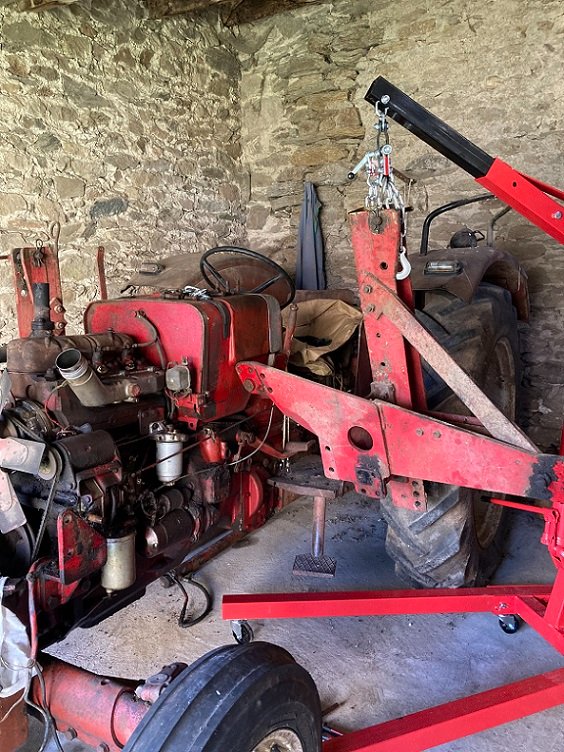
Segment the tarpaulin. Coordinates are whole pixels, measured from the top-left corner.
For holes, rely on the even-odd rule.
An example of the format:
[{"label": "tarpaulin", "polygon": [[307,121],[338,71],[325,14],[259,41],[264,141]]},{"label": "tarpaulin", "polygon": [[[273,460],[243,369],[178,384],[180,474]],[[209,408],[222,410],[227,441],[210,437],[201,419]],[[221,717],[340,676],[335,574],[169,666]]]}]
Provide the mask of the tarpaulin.
[{"label": "tarpaulin", "polygon": [[296,273],[296,289],[313,290],[326,289],[326,278],[324,264],[324,248],[319,216],[321,207],[314,185],[310,182],[304,182],[304,195],[301,212],[297,248]]},{"label": "tarpaulin", "polygon": [[[306,368],[316,375],[323,376],[331,375],[333,369],[325,359],[328,354],[336,350],[347,342],[353,335],[362,321],[362,313],[357,309],[338,299],[313,299],[300,302],[298,307],[297,322],[296,330],[291,345],[290,362],[297,366]],[[283,314],[283,319],[287,319],[288,313],[286,308]]]}]

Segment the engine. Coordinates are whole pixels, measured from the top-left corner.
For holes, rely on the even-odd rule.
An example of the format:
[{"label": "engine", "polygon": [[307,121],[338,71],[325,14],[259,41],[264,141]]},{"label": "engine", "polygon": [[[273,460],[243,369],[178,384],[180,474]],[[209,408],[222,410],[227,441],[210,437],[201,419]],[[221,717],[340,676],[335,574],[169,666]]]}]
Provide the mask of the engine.
[{"label": "engine", "polygon": [[220,548],[264,522],[277,505],[273,489],[266,483],[276,451],[260,440],[279,435],[280,419],[274,418],[270,401],[250,396],[236,374],[235,363],[245,359],[274,363],[282,357],[280,304],[271,296],[259,293],[195,299],[179,292],[94,302],[84,312],[85,335],[55,336],[49,314],[49,289],[45,283],[33,284],[35,306],[30,335],[8,343],[2,386],[1,477],[5,502],[0,506],[0,572],[14,579],[14,592],[22,592],[31,571],[36,602],[39,635],[51,640],[78,623],[92,623],[143,593],[146,584],[192,557],[195,567]]}]

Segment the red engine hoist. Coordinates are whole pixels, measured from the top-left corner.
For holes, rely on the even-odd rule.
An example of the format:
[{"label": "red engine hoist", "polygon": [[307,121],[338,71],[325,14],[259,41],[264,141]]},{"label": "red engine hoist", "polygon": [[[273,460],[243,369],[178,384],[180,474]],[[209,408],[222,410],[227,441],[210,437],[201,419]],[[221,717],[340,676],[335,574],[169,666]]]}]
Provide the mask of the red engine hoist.
[{"label": "red engine hoist", "polygon": [[[277,618],[490,612],[502,618],[520,617],[564,655],[564,445],[558,455],[543,455],[518,428],[501,413],[413,316],[413,298],[409,280],[395,277],[403,242],[399,208],[379,210],[379,224],[375,230],[370,210],[351,214],[352,236],[361,304],[374,383],[384,388],[369,401],[257,363],[239,363],[239,376],[250,391],[269,396],[279,410],[318,436],[325,476],[353,483],[358,492],[376,498],[391,492],[395,503],[415,509],[421,504],[420,481],[427,480],[545,502],[545,507],[494,498],[490,502],[543,515],[546,523],[541,541],[547,546],[557,571],[554,585],[497,586],[471,589],[402,590],[358,592],[231,595],[223,597],[223,618],[233,620]],[[559,669],[332,739],[323,744],[327,752],[424,750],[564,703],[564,669]],[[564,200],[564,192],[517,171],[499,159],[494,159],[381,77],[375,80],[364,98],[377,108],[385,103],[387,114],[470,174],[483,186],[554,238],[564,244],[564,208],[551,197]],[[472,420],[458,416],[435,416],[426,409],[419,356],[423,357],[474,414],[489,435],[473,432]]]}]

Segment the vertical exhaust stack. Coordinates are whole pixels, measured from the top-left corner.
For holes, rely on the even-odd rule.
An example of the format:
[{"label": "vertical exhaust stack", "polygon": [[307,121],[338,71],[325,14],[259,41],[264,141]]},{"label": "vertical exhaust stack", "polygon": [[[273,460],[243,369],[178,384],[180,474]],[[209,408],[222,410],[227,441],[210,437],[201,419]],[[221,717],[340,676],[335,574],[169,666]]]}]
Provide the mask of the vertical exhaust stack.
[{"label": "vertical exhaust stack", "polygon": [[34,316],[31,325],[31,336],[49,336],[54,331],[54,324],[51,319],[50,312],[50,292],[49,283],[32,283],[32,290],[34,309]]}]

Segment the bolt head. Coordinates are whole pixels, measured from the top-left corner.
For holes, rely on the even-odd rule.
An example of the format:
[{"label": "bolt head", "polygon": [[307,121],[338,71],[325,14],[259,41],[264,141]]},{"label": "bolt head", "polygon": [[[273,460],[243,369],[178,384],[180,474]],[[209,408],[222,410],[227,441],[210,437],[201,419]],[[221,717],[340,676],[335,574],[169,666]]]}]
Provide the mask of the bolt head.
[{"label": "bolt head", "polygon": [[563,214],[561,211],[556,211],[552,216],[553,218],[559,220],[562,218]]}]

